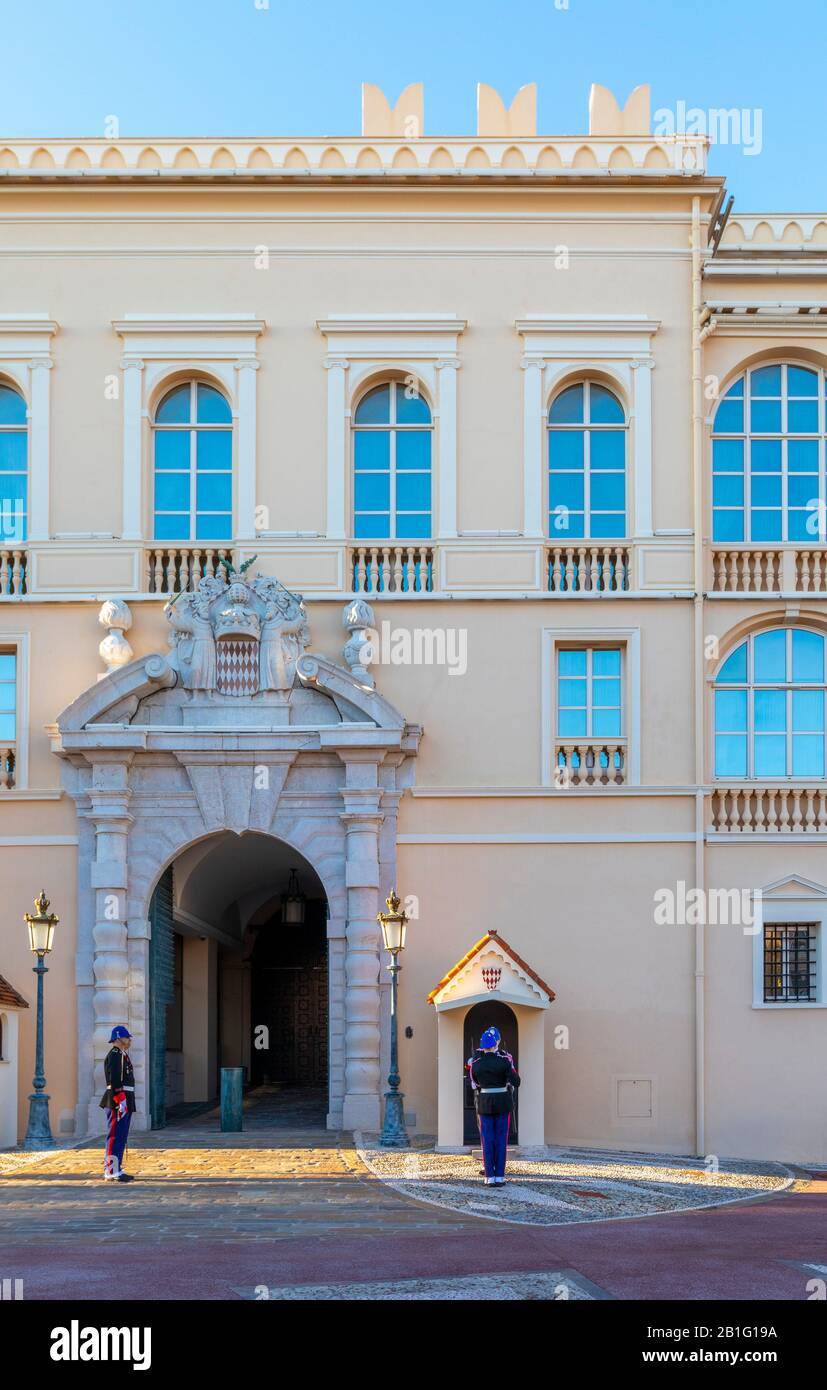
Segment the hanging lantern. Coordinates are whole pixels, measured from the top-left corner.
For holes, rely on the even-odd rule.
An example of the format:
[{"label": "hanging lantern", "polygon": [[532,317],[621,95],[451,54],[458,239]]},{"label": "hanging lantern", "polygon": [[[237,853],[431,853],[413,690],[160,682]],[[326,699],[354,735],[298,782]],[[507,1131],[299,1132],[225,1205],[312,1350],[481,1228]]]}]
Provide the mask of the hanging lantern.
[{"label": "hanging lantern", "polygon": [[301,925],[305,922],[306,896],[300,891],[296,871],[294,867],[290,872],[287,889],[281,896],[281,907],[282,925]]}]

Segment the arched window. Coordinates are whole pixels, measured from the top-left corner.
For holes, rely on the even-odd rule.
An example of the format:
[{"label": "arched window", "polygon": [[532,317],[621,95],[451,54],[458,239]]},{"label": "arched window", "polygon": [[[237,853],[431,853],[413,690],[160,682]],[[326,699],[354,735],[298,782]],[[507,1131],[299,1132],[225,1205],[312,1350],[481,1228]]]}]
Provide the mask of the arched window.
[{"label": "arched window", "polygon": [[17,390],[0,381],[0,545],[15,545],[25,541],[27,534],[27,492],[28,470],[27,409],[24,399]]},{"label": "arched window", "polygon": [[157,407],[154,420],[154,538],[160,541],[227,541],[232,539],[232,416],[228,401],[217,389],[201,381],[190,381],[175,387],[165,395]]},{"label": "arched window", "polygon": [[612,392],[598,382],[587,380],[567,387],[556,396],[549,409],[549,533],[552,538],[620,538],[626,536],[626,487],[625,482],[626,420],[622,404]]},{"label": "arched window", "polygon": [[739,645],[724,662],[715,680],[715,776],[731,778],[823,778],[825,774],[825,637],[807,629],[779,628],[752,635]]},{"label": "arched window", "polygon": [[354,415],[354,539],[430,539],[432,527],[431,464],[433,426],[430,409],[424,398],[406,383],[393,381],[381,384],[368,391],[359,402]]},{"label": "arched window", "polygon": [[733,383],[721,400],[714,416],[712,450],[713,480],[713,542],[793,543],[824,541],[824,372],[794,364],[776,363],[749,369]]}]

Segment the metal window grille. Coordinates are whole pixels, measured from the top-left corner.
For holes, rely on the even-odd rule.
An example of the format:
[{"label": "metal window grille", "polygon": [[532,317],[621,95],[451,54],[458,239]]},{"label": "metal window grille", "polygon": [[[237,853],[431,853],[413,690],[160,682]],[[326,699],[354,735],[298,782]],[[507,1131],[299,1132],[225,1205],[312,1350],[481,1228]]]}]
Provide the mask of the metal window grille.
[{"label": "metal window grille", "polygon": [[765,925],[764,940],[764,1002],[804,1001],[815,1002],[817,998],[817,937],[815,924]]}]

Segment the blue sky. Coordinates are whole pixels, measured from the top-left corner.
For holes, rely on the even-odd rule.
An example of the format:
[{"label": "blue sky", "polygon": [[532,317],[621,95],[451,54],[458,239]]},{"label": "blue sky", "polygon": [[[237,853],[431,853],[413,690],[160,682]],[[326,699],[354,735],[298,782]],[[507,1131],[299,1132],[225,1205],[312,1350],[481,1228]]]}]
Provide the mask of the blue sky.
[{"label": "blue sky", "polygon": [[359,132],[361,81],[377,82],[393,100],[409,81],[425,82],[426,132],[445,135],[474,132],[476,82],[494,85],[508,102],[522,82],[538,82],[539,130],[549,134],[585,133],[589,84],[598,80],[624,98],[639,81],[651,81],[654,108],[736,108],[761,115],[761,151],[751,155],[733,144],[713,150],[712,169],[724,174],[741,210],[827,211],[827,161],[824,156],[827,92],[824,62],[827,16],[826,0],[800,0],[789,6],[767,0],[567,0],[504,0],[270,0],[268,9],[252,0],[2,0],[0,136],[101,135],[106,116],[117,115],[122,135],[341,135]]}]

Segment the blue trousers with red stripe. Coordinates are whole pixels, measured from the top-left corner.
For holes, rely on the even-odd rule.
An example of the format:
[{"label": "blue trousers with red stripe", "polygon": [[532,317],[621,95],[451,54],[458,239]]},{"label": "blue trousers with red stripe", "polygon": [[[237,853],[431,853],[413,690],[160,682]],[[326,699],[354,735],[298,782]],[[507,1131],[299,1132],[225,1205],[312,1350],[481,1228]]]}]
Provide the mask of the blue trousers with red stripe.
[{"label": "blue trousers with red stripe", "polygon": [[507,1143],[511,1117],[509,1113],[497,1115],[479,1115],[484,1170],[487,1178],[504,1177],[506,1163]]},{"label": "blue trousers with red stripe", "polygon": [[117,1176],[122,1170],[123,1155],[126,1147],[131,1117],[129,1112],[122,1118],[118,1118],[118,1112],[116,1107],[108,1111],[109,1124],[105,1154],[104,1174]]}]

